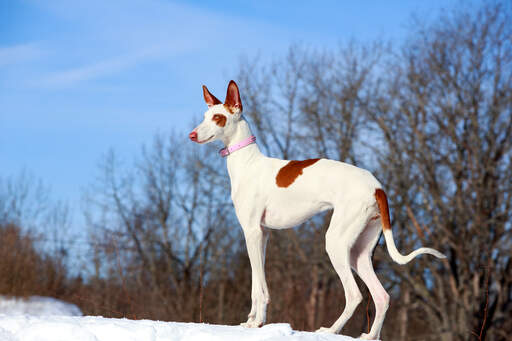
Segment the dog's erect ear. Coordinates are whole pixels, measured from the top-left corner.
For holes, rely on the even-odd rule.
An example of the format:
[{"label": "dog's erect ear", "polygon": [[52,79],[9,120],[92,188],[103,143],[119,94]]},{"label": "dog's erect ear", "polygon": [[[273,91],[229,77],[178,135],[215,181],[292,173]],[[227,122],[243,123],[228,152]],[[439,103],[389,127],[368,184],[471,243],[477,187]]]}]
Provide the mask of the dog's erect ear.
[{"label": "dog's erect ear", "polygon": [[210,107],[214,105],[221,104],[222,102],[215,97],[215,96],[211,94],[205,85],[202,86],[203,90],[203,94],[206,104]]},{"label": "dog's erect ear", "polygon": [[237,84],[232,80],[231,80],[228,86],[227,93],[224,105],[225,105],[228,110],[233,114],[235,114],[241,112],[243,108],[242,109],[242,104]]}]

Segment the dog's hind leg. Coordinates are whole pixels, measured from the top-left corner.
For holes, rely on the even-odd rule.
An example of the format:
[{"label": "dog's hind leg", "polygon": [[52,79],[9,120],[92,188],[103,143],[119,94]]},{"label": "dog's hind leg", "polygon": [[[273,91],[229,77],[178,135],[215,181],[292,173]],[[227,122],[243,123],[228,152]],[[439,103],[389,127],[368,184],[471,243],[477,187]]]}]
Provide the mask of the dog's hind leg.
[{"label": "dog's hind leg", "polygon": [[389,306],[389,296],[378,279],[374,271],[371,259],[373,250],[380,236],[382,230],[380,220],[371,220],[368,224],[354,246],[351,251],[351,264],[368,288],[375,304],[376,312],[374,321],[368,334],[363,333],[360,338],[368,340],[374,340],[379,339],[381,330],[386,313]]},{"label": "dog's hind leg", "polygon": [[368,220],[365,207],[349,211],[349,212],[335,209],[326,236],[326,250],[335,269],[342,283],[345,293],[346,305],[341,315],[330,328],[319,328],[318,332],[338,333],[353,314],[356,308],[362,300],[362,296],[357,285],[352,272],[350,264],[350,251],[357,239],[359,235],[364,228]]}]

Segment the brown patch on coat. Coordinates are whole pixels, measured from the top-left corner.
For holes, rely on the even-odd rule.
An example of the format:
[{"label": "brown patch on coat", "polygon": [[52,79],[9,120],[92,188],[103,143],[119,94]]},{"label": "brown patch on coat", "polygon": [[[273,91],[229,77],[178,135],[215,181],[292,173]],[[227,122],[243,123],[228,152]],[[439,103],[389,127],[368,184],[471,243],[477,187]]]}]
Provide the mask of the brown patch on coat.
[{"label": "brown patch on coat", "polygon": [[226,123],[227,119],[227,117],[225,115],[221,114],[216,114],[212,116],[212,121],[216,122],[217,125],[221,127],[224,127]]},{"label": "brown patch on coat", "polygon": [[299,176],[303,174],[303,169],[316,163],[319,159],[310,159],[306,160],[300,161],[293,160],[289,161],[285,166],[280,169],[276,177],[276,183],[278,187],[287,187],[291,185]]},{"label": "brown patch on coat", "polygon": [[380,213],[382,225],[383,230],[387,230],[391,229],[389,210],[387,197],[385,193],[382,189],[376,189],[374,194]]}]

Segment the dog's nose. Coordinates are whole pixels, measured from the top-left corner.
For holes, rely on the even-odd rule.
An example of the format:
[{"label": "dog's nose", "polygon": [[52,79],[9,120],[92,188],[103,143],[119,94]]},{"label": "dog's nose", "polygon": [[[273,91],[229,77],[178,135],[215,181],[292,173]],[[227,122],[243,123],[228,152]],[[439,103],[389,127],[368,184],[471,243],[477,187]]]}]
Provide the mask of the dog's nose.
[{"label": "dog's nose", "polygon": [[197,142],[197,133],[196,131],[192,131],[189,135],[190,140],[196,142]]}]

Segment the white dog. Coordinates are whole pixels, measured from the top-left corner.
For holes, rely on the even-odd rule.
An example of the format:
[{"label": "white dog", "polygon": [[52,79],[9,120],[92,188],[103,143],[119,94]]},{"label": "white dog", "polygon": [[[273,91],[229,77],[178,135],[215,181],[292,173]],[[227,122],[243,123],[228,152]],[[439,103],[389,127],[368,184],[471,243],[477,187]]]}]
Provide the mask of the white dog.
[{"label": "white dog", "polygon": [[396,263],[405,264],[420,254],[427,253],[440,258],[446,257],[432,248],[421,248],[404,257],[397,251],[392,234],[387,199],[380,183],[369,171],[344,163],[326,159],[313,159],[301,161],[291,161],[266,157],[261,153],[248,125],[242,115],[242,104],[237,84],[232,80],[228,86],[225,102],[221,102],[203,86],[203,95],[209,109],[204,113],[204,121],[189,134],[190,139],[198,143],[206,143],[221,139],[226,147],[220,151],[222,156],[227,156],[227,165],[231,183],[231,197],[245,237],[252,270],[252,305],[247,322],[241,324],[247,327],[261,327],[265,322],[269,295],[264,273],[265,249],[268,236],[267,228],[278,229],[290,228],[300,224],[317,213],[333,208],[333,214],[326,236],[326,250],[345,290],[346,304],[343,312],[330,328],[320,328],[322,332],[338,333],[352,315],[362,297],[352,273],[352,267],[368,287],[376,308],[376,316],[369,333],[360,336],[365,339],[378,339],[389,302],[389,296],[375,274],[371,260],[372,252],[383,230],[389,254]]}]

